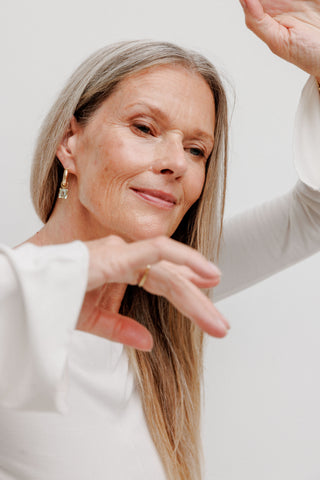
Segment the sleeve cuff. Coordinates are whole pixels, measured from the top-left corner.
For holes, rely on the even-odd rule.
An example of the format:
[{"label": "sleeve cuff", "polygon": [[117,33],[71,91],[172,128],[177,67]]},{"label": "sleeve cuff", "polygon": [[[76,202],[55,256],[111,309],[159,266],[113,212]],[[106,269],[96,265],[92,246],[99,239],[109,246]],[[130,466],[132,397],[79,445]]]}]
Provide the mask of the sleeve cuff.
[{"label": "sleeve cuff", "polygon": [[302,92],[295,120],[293,152],[294,156],[294,164],[301,181],[316,191],[320,191],[320,95],[317,81],[314,77],[310,77],[307,82]]},{"label": "sleeve cuff", "polygon": [[66,397],[68,388],[67,383],[66,370],[72,332],[74,332],[86,289],[89,255],[86,245],[78,240],[69,244],[38,247],[31,244],[26,244],[14,250],[7,249],[5,253],[17,280],[18,290],[7,309],[10,317],[3,327],[3,343],[6,338],[11,340],[2,345],[2,356],[6,361],[7,368],[2,368],[0,389],[2,406],[27,410],[66,412],[67,408]]}]

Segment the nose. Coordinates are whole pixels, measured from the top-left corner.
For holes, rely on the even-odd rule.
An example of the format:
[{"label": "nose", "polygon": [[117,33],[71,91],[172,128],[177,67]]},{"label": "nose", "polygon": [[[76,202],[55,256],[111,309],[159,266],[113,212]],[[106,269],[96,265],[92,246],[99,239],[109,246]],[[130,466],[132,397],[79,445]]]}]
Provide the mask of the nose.
[{"label": "nose", "polygon": [[153,171],[160,174],[170,176],[175,179],[182,177],[185,173],[188,167],[186,155],[182,142],[180,135],[173,135],[163,140],[159,146],[155,154],[153,165]]}]

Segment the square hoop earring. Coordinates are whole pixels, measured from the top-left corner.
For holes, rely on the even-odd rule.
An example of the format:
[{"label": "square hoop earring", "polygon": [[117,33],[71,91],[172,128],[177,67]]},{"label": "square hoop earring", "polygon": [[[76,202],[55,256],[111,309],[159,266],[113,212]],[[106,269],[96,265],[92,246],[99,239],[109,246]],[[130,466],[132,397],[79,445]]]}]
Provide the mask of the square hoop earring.
[{"label": "square hoop earring", "polygon": [[67,169],[65,169],[63,175],[63,177],[59,191],[58,198],[65,199],[67,199],[68,195],[68,183],[67,181],[68,177],[68,173],[69,173]]}]

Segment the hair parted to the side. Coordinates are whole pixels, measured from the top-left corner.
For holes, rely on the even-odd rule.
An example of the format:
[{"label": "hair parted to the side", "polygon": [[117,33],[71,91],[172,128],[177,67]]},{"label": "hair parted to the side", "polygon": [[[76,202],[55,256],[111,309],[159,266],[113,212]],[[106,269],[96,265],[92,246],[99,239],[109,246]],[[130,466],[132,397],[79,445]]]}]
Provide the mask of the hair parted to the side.
[{"label": "hair parted to the side", "polygon": [[[33,202],[37,213],[44,223],[49,219],[55,203],[63,169],[56,155],[57,148],[69,126],[71,117],[75,116],[78,121],[85,124],[93,113],[114,90],[121,81],[133,74],[153,66],[176,64],[198,73],[205,79],[213,93],[216,111],[215,138],[213,151],[207,163],[206,178],[201,197],[186,214],[172,237],[198,250],[211,261],[217,261],[221,236],[226,187],[228,130],[227,103],[224,87],[214,66],[202,55],[167,42],[147,41],[130,41],[119,43],[100,49],[81,64],[67,83],[43,123],[35,150],[31,179],[31,190]],[[130,361],[134,369],[141,393],[141,398],[150,432],[170,480],[201,480],[202,453],[200,434],[200,424],[203,346],[203,332],[176,310],[166,299],[152,295],[137,287],[128,286],[120,311],[137,319],[150,330],[154,338],[154,347],[150,354],[127,348]],[[172,289],[180,286],[173,283]]]}]

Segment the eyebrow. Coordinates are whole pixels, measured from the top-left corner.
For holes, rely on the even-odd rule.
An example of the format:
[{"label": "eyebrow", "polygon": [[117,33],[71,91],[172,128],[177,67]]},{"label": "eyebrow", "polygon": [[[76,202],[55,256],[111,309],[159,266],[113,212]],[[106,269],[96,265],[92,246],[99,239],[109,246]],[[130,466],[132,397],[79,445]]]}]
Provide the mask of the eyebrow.
[{"label": "eyebrow", "polygon": [[[150,103],[138,102],[136,103],[131,104],[126,108],[130,109],[136,107],[141,107],[145,108],[155,115],[161,119],[165,121],[169,121],[169,119],[166,113],[158,107],[157,106]],[[197,129],[192,132],[192,136],[203,140],[208,141],[214,144],[214,136],[205,132],[200,129]]]}]

